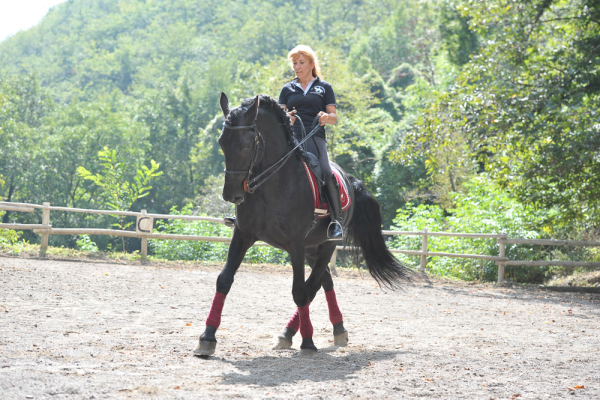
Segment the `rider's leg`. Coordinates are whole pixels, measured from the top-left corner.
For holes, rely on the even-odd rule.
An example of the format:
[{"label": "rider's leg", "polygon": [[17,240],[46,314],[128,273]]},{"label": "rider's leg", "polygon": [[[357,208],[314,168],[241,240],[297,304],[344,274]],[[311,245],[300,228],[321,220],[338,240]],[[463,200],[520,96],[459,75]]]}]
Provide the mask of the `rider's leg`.
[{"label": "rider's leg", "polygon": [[320,157],[319,158],[325,182],[325,192],[327,196],[332,221],[328,229],[328,236],[329,240],[339,240],[343,239],[343,224],[339,189],[331,168],[327,152],[327,148],[325,140],[319,137],[314,137],[314,140],[308,140],[308,151]]},{"label": "rider's leg", "polygon": [[331,222],[328,228],[328,232],[327,232],[329,240],[342,240],[344,237],[341,202],[340,197],[340,193],[337,180],[333,175],[325,185],[328,201],[331,219]]}]

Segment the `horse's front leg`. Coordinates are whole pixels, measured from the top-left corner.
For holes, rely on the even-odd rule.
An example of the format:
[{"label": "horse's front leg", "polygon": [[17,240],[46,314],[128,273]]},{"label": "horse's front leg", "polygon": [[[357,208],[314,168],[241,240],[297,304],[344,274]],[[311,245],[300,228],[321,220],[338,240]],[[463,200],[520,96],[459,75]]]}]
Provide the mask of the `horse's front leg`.
[{"label": "horse's front leg", "polygon": [[302,343],[300,347],[300,354],[304,356],[311,356],[316,355],[317,349],[313,341],[313,327],[310,318],[309,310],[310,298],[309,292],[305,283],[305,272],[304,268],[305,248],[301,242],[288,251],[291,260],[293,271],[293,280],[292,295],[298,311],[300,324],[299,328],[302,338]]},{"label": "horse's front leg", "polygon": [[204,333],[200,336],[199,341],[194,351],[195,355],[207,356],[212,355],[215,351],[217,341],[215,335],[221,321],[221,317],[225,299],[232,286],[234,280],[234,276],[238,269],[247,251],[256,240],[252,237],[246,236],[241,233],[238,228],[235,228],[229,249],[227,261],[217,279],[215,296],[214,296],[211,308],[206,321],[206,327]]}]

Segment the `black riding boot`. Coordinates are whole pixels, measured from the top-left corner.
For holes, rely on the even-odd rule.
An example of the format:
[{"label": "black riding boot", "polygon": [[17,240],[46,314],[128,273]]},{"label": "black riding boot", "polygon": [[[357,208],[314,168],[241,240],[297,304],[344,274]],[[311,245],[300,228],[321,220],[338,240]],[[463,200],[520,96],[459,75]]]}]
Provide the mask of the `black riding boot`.
[{"label": "black riding boot", "polygon": [[331,219],[331,223],[329,224],[327,234],[329,240],[343,240],[344,236],[343,226],[342,211],[339,188],[337,182],[337,180],[334,175],[325,186],[327,195]]}]

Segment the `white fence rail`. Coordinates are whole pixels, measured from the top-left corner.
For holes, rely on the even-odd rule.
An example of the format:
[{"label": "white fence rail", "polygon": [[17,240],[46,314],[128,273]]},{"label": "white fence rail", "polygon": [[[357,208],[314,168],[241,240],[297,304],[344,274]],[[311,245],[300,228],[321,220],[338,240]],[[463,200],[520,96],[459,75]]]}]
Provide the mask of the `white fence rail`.
[{"label": "white fence rail", "polygon": [[[148,239],[205,241],[210,242],[230,242],[232,238],[204,236],[152,233],[154,219],[178,219],[194,221],[207,221],[215,223],[225,223],[222,218],[180,215],[148,214],[145,209],[140,212],[83,209],[55,206],[51,206],[48,202],[38,205],[24,203],[0,202],[0,210],[19,212],[33,212],[37,209],[42,209],[42,224],[6,224],[0,223],[0,229],[32,230],[41,236],[40,256],[45,258],[48,245],[48,239],[50,235],[105,235],[141,238],[141,255],[144,260],[147,256],[147,249]],[[421,251],[393,249],[389,251],[409,255],[420,256],[420,272],[424,274],[427,264],[427,257],[450,257],[486,260],[494,261],[498,267],[498,283],[503,283],[505,275],[505,266],[555,266],[600,268],[600,262],[548,261],[511,260],[506,257],[506,244],[515,244],[548,245],[557,246],[600,246],[600,242],[586,241],[574,241],[547,239],[531,239],[509,238],[503,233],[494,234],[466,233],[430,232],[425,228],[423,231],[381,231],[385,235],[403,235],[422,236],[422,242]],[[50,222],[50,214],[51,210],[95,214],[131,216],[136,217],[136,231],[115,230],[111,229],[69,228],[53,228]],[[432,252],[428,251],[428,240],[429,236],[439,236],[469,238],[496,239],[499,249],[499,256]],[[350,249],[339,245],[331,258],[331,269],[333,274],[337,275],[335,268],[337,257],[337,251]],[[267,245],[262,242],[255,245]]]}]

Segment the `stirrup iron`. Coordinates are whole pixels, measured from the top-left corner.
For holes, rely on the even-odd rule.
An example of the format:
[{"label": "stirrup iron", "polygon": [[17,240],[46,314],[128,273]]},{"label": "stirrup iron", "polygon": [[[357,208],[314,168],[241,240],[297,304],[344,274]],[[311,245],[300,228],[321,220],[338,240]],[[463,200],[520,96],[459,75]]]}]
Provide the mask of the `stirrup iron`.
[{"label": "stirrup iron", "polygon": [[332,220],[328,226],[327,230],[327,234],[328,240],[334,241],[339,240],[343,240],[344,238],[344,230],[342,225],[339,221],[335,220]]}]

